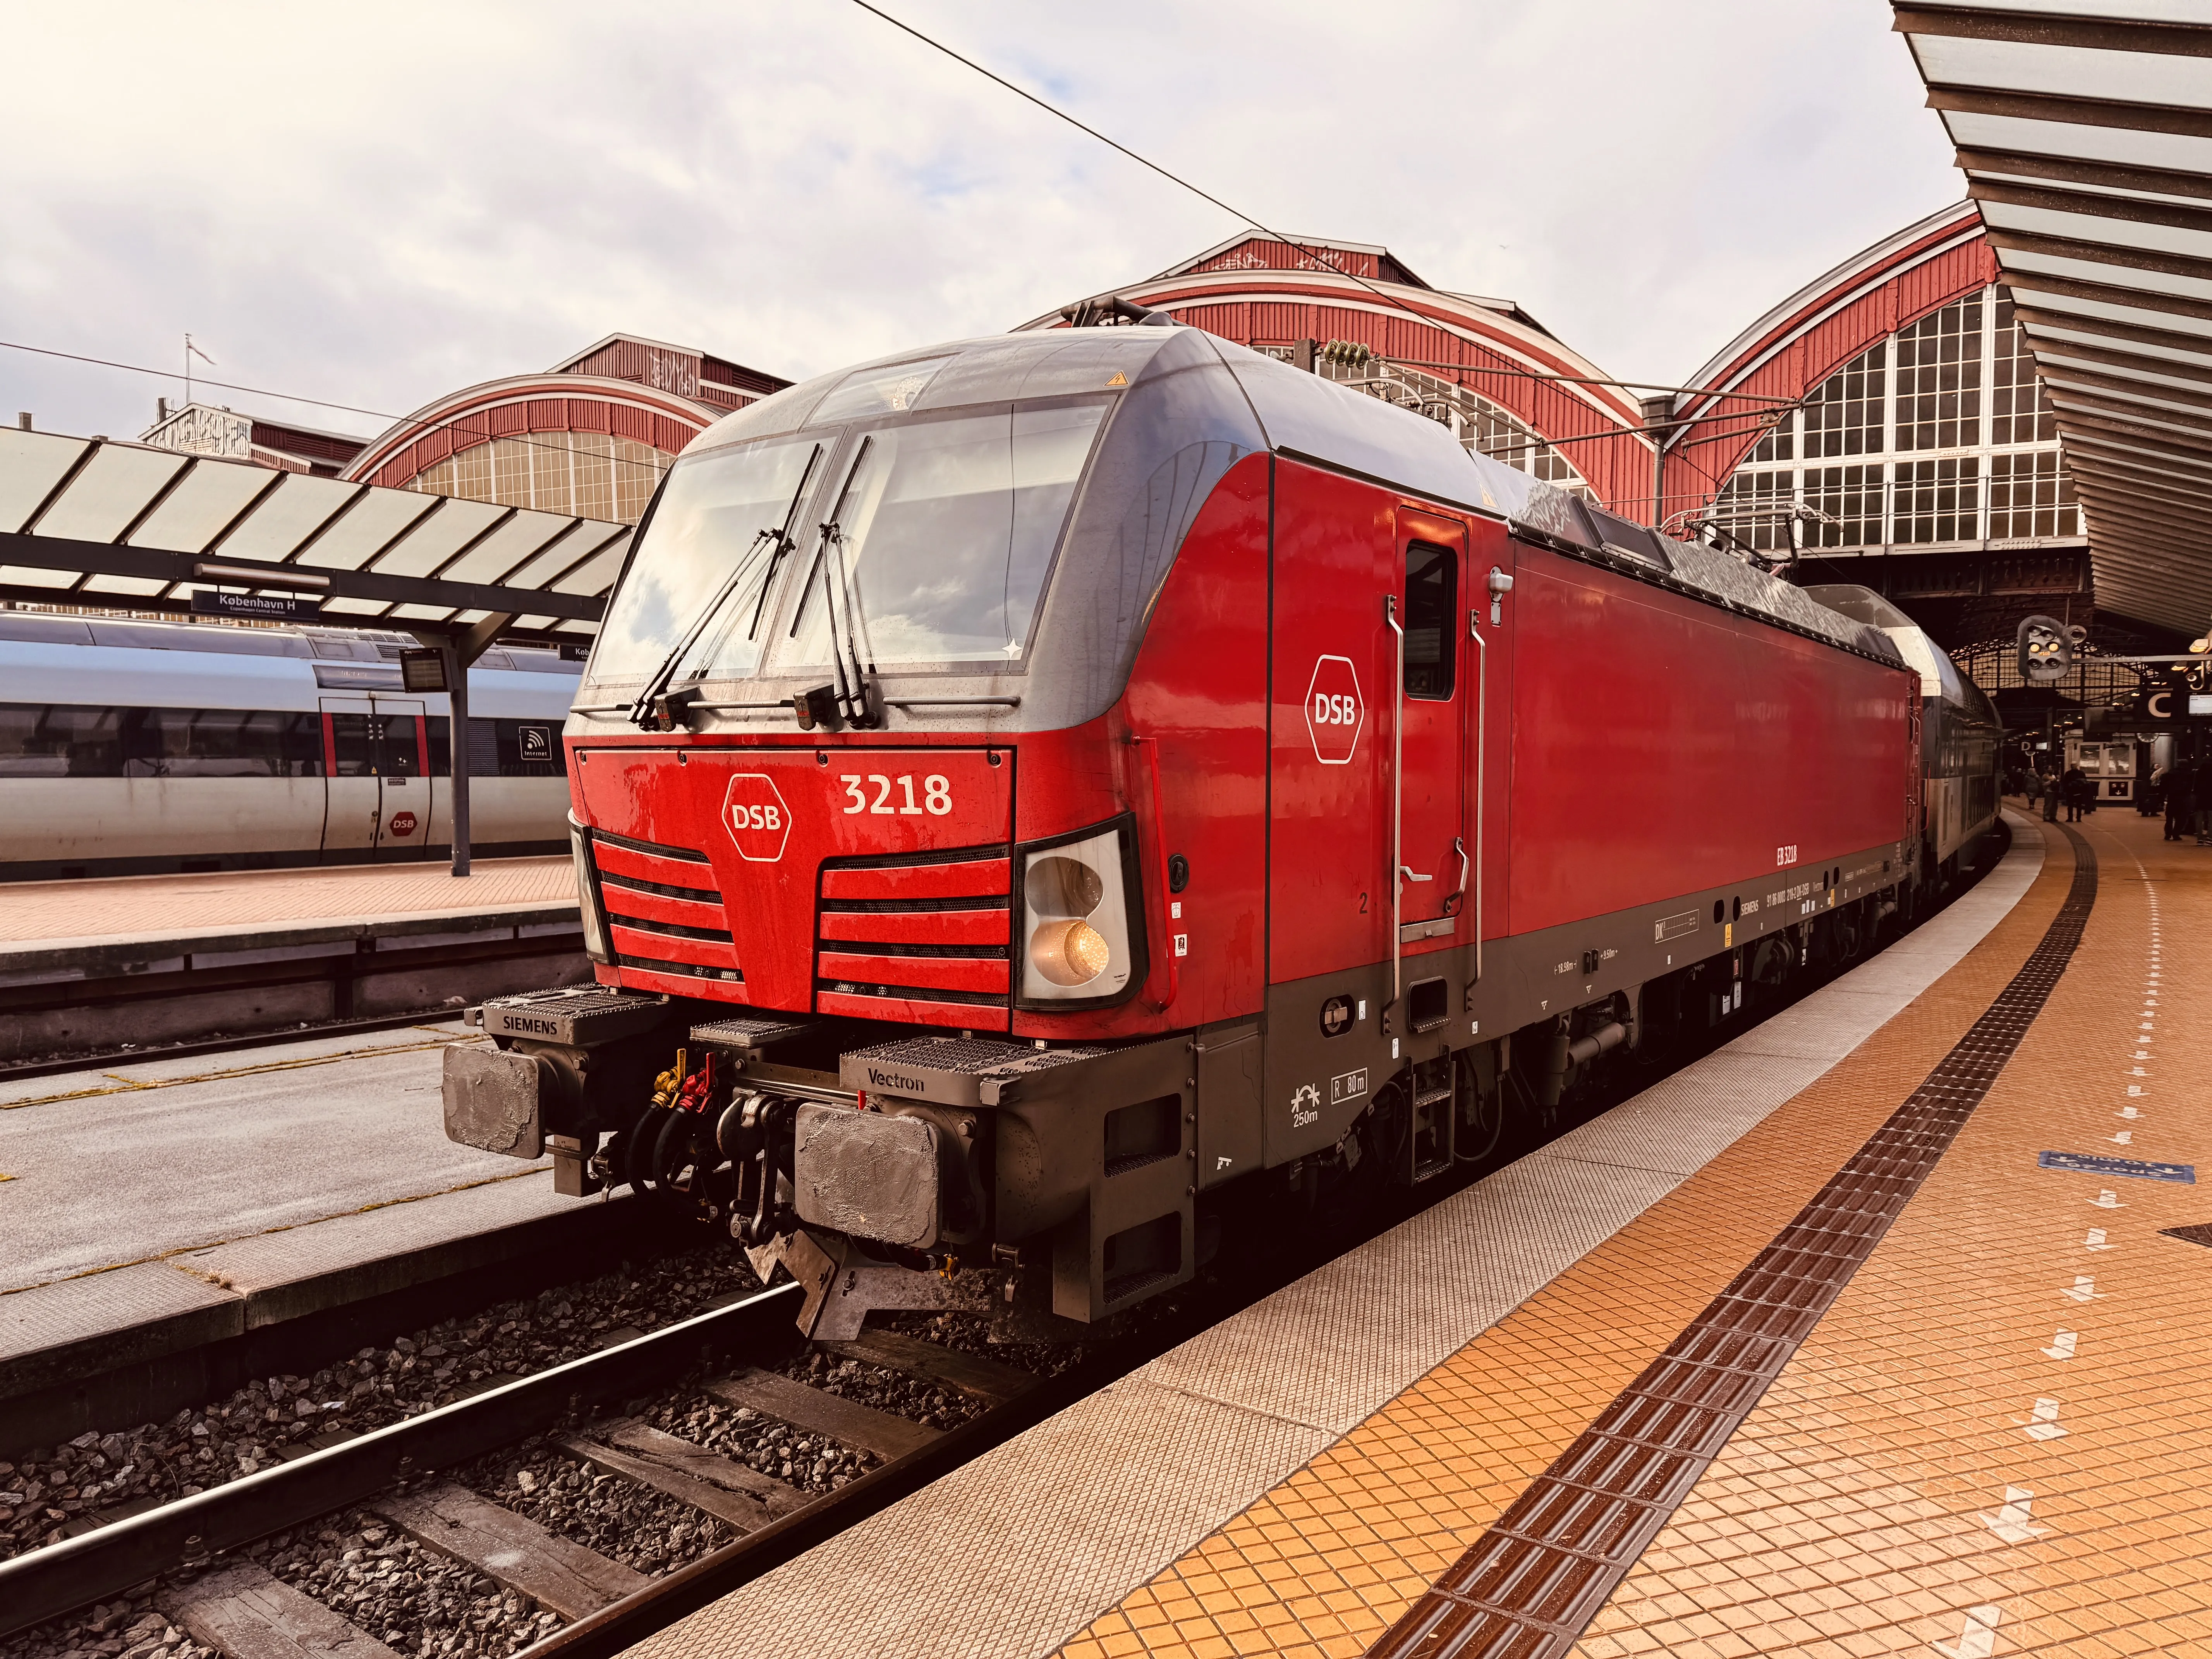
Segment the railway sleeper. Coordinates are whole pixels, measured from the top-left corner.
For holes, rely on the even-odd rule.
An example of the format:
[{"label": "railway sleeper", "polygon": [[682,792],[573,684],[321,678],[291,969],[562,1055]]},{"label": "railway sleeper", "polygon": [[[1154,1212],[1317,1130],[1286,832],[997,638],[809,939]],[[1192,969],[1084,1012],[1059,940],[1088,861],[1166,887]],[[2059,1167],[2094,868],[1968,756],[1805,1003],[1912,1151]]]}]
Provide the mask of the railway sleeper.
[{"label": "railway sleeper", "polygon": [[319,1601],[282,1581],[254,1562],[239,1560],[156,1597],[158,1608],[197,1642],[234,1659],[400,1659],[392,1649]]}]

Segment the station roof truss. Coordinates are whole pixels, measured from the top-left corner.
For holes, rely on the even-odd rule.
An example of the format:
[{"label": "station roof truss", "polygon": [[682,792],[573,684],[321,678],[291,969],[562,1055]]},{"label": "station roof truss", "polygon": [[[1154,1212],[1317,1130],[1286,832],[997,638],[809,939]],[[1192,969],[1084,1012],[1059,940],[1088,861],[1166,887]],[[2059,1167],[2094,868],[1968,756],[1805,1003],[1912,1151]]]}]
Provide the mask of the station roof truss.
[{"label": "station roof truss", "polygon": [[0,428],[0,599],[189,613],[196,589],[318,598],[325,618],[427,633],[584,642],[593,635],[634,532],[628,525],[276,470],[241,460],[185,453],[137,443]]},{"label": "station roof truss", "polygon": [[2071,475],[2087,513],[2100,605],[2195,635],[2212,622],[2212,557],[2203,529],[2212,499],[2212,0],[2137,0],[1920,4],[1896,0],[1893,15],[1948,132],[2052,404]]}]

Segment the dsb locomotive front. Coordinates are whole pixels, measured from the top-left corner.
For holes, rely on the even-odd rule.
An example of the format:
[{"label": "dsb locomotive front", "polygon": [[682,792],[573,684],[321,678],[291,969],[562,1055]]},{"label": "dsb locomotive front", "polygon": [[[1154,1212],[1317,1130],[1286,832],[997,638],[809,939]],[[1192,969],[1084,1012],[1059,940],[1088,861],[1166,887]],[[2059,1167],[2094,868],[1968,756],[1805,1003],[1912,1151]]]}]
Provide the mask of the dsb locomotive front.
[{"label": "dsb locomotive front", "polygon": [[[1984,700],[1898,646],[1899,617],[1832,592],[1825,603],[1708,546],[1673,542],[1465,449],[1437,424],[1189,327],[1145,325],[1029,332],[915,351],[798,386],[722,420],[676,463],[640,532],[567,727],[574,857],[597,987],[495,1000],[480,1015],[497,1045],[447,1053],[447,1133],[471,1146],[555,1160],[560,1189],[580,1196],[617,1182],[700,1217],[810,1287],[801,1324],[819,1336],[852,1332],[870,1307],[988,1307],[1007,1333],[1079,1332],[1189,1279],[1229,1225],[1349,1205],[1382,1182],[1417,1183],[1492,1152],[1516,1115],[1542,1115],[1599,1074],[1724,1021],[1803,969],[1854,958],[1924,899],[1992,823],[1996,724]],[[1931,826],[1925,775],[1936,757],[1962,776],[1958,813]]]}]

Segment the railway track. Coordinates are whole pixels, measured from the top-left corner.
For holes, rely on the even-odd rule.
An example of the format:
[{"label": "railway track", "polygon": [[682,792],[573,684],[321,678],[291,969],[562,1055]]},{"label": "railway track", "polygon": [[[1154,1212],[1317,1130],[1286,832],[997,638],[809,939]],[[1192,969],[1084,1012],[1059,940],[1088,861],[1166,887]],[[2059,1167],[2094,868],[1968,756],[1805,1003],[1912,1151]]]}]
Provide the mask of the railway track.
[{"label": "railway track", "polygon": [[[962,1404],[943,1428],[854,1400],[788,1374],[799,1286],[786,1284],[327,1446],[0,1563],[0,1635],[13,1650],[68,1650],[64,1632],[23,1650],[12,1645],[40,1625],[85,1608],[118,1608],[229,1659],[300,1649],[379,1659],[404,1632],[383,1618],[356,1624],[344,1612],[343,1587],[425,1554],[492,1592],[471,1653],[611,1654],[1055,1412],[1158,1349],[1143,1340],[1048,1376],[895,1330],[868,1330],[854,1341],[811,1345],[824,1376],[873,1367]],[[520,1486],[524,1493],[574,1480],[628,1482],[653,1509],[680,1508],[717,1546],[656,1578],[486,1495],[485,1459],[528,1443],[541,1473]],[[658,1425],[685,1401],[701,1399],[735,1424],[766,1425],[769,1442],[867,1467],[825,1492],[809,1493],[750,1462]],[[325,1547],[307,1554],[337,1558],[339,1595],[307,1593],[288,1541],[324,1522],[366,1516],[379,1536],[352,1552]]]},{"label": "railway track", "polygon": [[[0,1562],[0,1653],[37,1659],[105,1651],[131,1659],[343,1653],[347,1658],[612,1655],[1011,1437],[1352,1243],[1346,1236],[1282,1249],[1066,1367],[1014,1365],[958,1346],[925,1340],[912,1328],[958,1321],[906,1315],[848,1343],[800,1344],[792,1323],[799,1286],[732,1291],[695,1315],[515,1377],[494,1374],[394,1423],[292,1443],[268,1466],[169,1502],[107,1511],[89,1528]],[[1356,1229],[1369,1237],[1528,1149],[1517,1143]],[[624,1526],[684,1545],[644,1562],[622,1559]],[[871,1405],[842,1384],[856,1373],[890,1383]],[[587,1540],[590,1502],[605,1493],[615,1519]],[[1615,1103],[1610,1094],[1581,1102],[1560,1132]],[[0,1463],[0,1489],[23,1477]],[[1748,1026],[1715,1031],[1717,1044]]]}]

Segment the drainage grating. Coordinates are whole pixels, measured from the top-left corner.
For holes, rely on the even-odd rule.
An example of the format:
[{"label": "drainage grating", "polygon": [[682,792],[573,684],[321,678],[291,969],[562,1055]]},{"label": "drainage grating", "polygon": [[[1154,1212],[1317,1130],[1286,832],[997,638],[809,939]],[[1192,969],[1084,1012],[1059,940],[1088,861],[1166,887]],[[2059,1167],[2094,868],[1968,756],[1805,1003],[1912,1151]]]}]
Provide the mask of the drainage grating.
[{"label": "drainage grating", "polygon": [[1782,1231],[1368,1651],[1370,1659],[1561,1659],[1872,1251],[1959,1133],[2036,1018],[2079,943],[2097,891],[2095,855],[2078,832],[2059,824],[2075,849],[2075,869],[2068,896],[2028,961],[1928,1078]]}]

